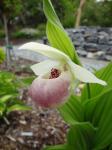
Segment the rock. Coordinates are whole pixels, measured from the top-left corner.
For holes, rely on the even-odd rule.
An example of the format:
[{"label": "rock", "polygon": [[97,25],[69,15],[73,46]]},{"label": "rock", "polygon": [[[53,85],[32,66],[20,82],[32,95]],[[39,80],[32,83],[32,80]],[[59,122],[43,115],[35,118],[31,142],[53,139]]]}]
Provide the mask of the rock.
[{"label": "rock", "polygon": [[80,42],[78,42],[77,41],[73,43],[75,48],[78,49],[83,49],[83,46],[84,44]]},{"label": "rock", "polygon": [[109,36],[109,40],[112,41],[112,33],[108,35],[111,35]]},{"label": "rock", "polygon": [[112,45],[112,40],[109,40],[108,43],[111,47]]},{"label": "rock", "polygon": [[71,36],[71,39],[75,40],[73,41],[76,42],[74,41],[83,42],[84,40],[84,38],[82,34],[80,33],[76,34],[72,34]]},{"label": "rock", "polygon": [[106,52],[107,55],[112,55],[112,47],[110,47]]},{"label": "rock", "polygon": [[99,51],[95,53],[97,55],[95,56],[100,56],[105,55],[105,52],[103,51]]},{"label": "rock", "polygon": [[109,33],[112,33],[112,27],[109,28]]},{"label": "rock", "polygon": [[108,55],[106,55],[105,58],[107,61],[112,61],[112,56]]},{"label": "rock", "polygon": [[85,37],[85,41],[89,43],[97,43],[98,41],[98,39],[96,35],[92,35],[94,36],[87,36]]},{"label": "rock", "polygon": [[87,54],[87,58],[94,58],[95,56],[95,54],[90,52]]},{"label": "rock", "polygon": [[94,43],[85,43],[84,45],[84,49],[89,52],[94,52],[98,51],[98,45]]},{"label": "rock", "polygon": [[65,30],[69,33],[73,33],[71,34],[76,33],[85,33],[85,29],[81,28],[70,28],[72,29],[67,29]]},{"label": "rock", "polygon": [[100,35],[98,35],[98,43],[101,44],[107,44],[109,40],[109,35],[108,34],[104,32],[100,32]]},{"label": "rock", "polygon": [[83,50],[77,50],[77,54],[78,52],[79,56],[86,57],[87,56],[87,52]]},{"label": "rock", "polygon": [[109,50],[110,46],[107,44],[98,44],[98,51],[105,51],[105,52]]}]

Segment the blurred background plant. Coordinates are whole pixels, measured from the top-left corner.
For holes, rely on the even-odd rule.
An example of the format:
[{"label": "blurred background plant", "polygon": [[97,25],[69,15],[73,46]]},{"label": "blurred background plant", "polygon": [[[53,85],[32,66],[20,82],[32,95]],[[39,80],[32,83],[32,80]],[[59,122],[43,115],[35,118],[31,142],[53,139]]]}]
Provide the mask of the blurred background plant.
[{"label": "blurred background plant", "polygon": [[[6,121],[6,117],[11,113],[9,112],[16,111],[26,111],[31,110],[31,107],[25,104],[25,95],[23,99],[23,96],[21,92],[24,92],[24,88],[25,89],[31,84],[33,79],[35,77],[30,75],[30,77],[24,76],[18,76],[15,74],[16,72],[19,73],[27,72],[27,67],[23,65],[25,67],[20,66],[20,67],[15,66],[15,63],[13,63],[13,67],[11,72],[11,69],[10,72],[6,70],[8,69],[6,68],[2,68],[4,65],[5,67],[6,59],[6,55],[4,50],[1,46],[0,51],[0,69],[1,67],[0,73],[0,119],[4,119],[4,117]],[[16,68],[18,69],[15,69]]]},{"label": "blurred background plant", "polygon": [[[32,81],[34,77],[30,76],[31,77],[21,77],[21,78],[17,76],[12,72],[8,72],[8,71],[1,70],[0,73],[0,119],[3,118],[7,119],[6,118],[10,112],[15,111],[24,111],[31,110],[31,106],[30,108],[29,106],[25,104],[25,102],[20,95],[21,95],[20,93],[22,89],[26,87],[26,89],[28,85],[31,84]],[[4,61],[5,63],[5,53],[3,49],[1,47],[0,49],[0,63],[1,65]]]},{"label": "blurred background plant", "polygon": [[[15,38],[26,37],[33,38],[25,33],[21,32],[21,29],[28,28],[35,28],[37,32],[36,36],[34,33],[33,37],[37,38],[44,34],[45,36],[45,28],[41,28],[46,21],[46,19],[42,10],[42,1],[40,0],[27,0],[29,1],[21,0],[12,1],[10,0],[3,0],[5,1],[1,1],[0,8],[0,37],[4,39],[4,21],[3,17],[5,13],[7,24],[11,38]],[[96,26],[111,27],[112,25],[112,1],[110,0],[96,1],[98,0],[87,0],[89,1],[85,1],[85,2],[81,19],[80,25],[87,26]],[[75,25],[77,13],[78,10],[80,5],[80,1],[78,0],[59,0],[61,1],[56,0],[52,0],[53,3],[59,17],[65,28],[74,27]],[[13,30],[13,35],[12,33]]]},{"label": "blurred background plant", "polygon": [[10,112],[15,111],[22,111],[31,110],[31,107],[27,106],[22,100],[19,99],[21,99],[19,95],[20,95],[19,89],[22,88],[24,83],[27,84],[28,84],[29,81],[26,82],[26,83],[21,80],[16,77],[13,73],[4,71],[0,71],[0,118],[6,117]]},{"label": "blurred background plant", "polygon": [[0,49],[0,65],[5,59],[5,53],[3,49],[1,47]]}]

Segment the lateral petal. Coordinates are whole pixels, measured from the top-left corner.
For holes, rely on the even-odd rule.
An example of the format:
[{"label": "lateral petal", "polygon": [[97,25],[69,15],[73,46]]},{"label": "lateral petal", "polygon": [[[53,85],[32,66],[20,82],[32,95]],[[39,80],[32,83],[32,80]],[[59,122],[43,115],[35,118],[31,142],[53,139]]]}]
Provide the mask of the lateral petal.
[{"label": "lateral petal", "polygon": [[50,72],[51,69],[56,67],[57,69],[59,65],[59,62],[50,60],[45,60],[45,61],[32,65],[31,68],[36,75],[43,75],[49,72]]},{"label": "lateral petal", "polygon": [[70,61],[69,64],[71,67],[73,73],[75,77],[76,78],[81,81],[83,82],[90,83],[97,83],[102,85],[106,85],[108,84],[104,81],[98,78],[93,74],[84,68],[78,65],[73,63],[73,62]]}]

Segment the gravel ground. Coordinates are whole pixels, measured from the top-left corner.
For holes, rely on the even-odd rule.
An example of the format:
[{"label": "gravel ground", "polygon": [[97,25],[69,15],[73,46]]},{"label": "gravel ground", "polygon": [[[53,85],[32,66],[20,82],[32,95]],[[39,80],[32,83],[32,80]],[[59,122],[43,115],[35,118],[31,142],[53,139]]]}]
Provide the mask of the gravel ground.
[{"label": "gravel ground", "polygon": [[56,110],[44,110],[40,108],[33,108],[32,111],[28,112],[16,112],[11,114],[8,118],[8,124],[5,122],[1,120],[0,131],[0,150],[40,150],[47,145],[52,145],[64,143],[65,139],[65,134],[67,130],[68,127],[61,118]]},{"label": "gravel ground", "polygon": [[[0,122],[0,150],[43,150],[41,149],[47,145],[52,145],[64,143],[65,139],[65,137],[68,127],[59,114],[56,109],[43,109],[39,107],[35,107],[28,95],[28,89],[26,88],[20,90],[20,95],[21,99],[25,101],[28,105],[32,106],[32,110],[27,112],[14,112],[9,115],[6,120],[1,119]],[[15,67],[13,67],[11,71],[13,71],[19,77],[24,76],[31,76],[32,74],[27,67],[31,65],[33,61],[28,61],[21,59],[20,59],[16,62],[15,63]],[[5,64],[4,64],[0,66],[1,71],[2,70],[7,70],[5,66]],[[22,68],[26,67],[26,69],[20,69],[17,65],[18,63]]]}]

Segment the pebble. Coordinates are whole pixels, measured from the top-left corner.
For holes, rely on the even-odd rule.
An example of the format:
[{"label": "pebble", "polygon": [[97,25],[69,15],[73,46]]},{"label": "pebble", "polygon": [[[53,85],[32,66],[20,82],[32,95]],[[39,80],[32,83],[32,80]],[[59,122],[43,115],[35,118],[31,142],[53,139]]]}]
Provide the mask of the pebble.
[{"label": "pebble", "polygon": [[33,136],[33,133],[31,132],[21,132],[21,136]]},{"label": "pebble", "polygon": [[7,135],[7,138],[14,142],[16,142],[16,139],[11,136],[12,135]]},{"label": "pebble", "polygon": [[21,120],[18,122],[24,125],[28,124],[27,123],[25,120]]},{"label": "pebble", "polygon": [[23,139],[19,137],[17,138],[19,139],[17,139],[19,143],[24,144],[25,143]]}]

